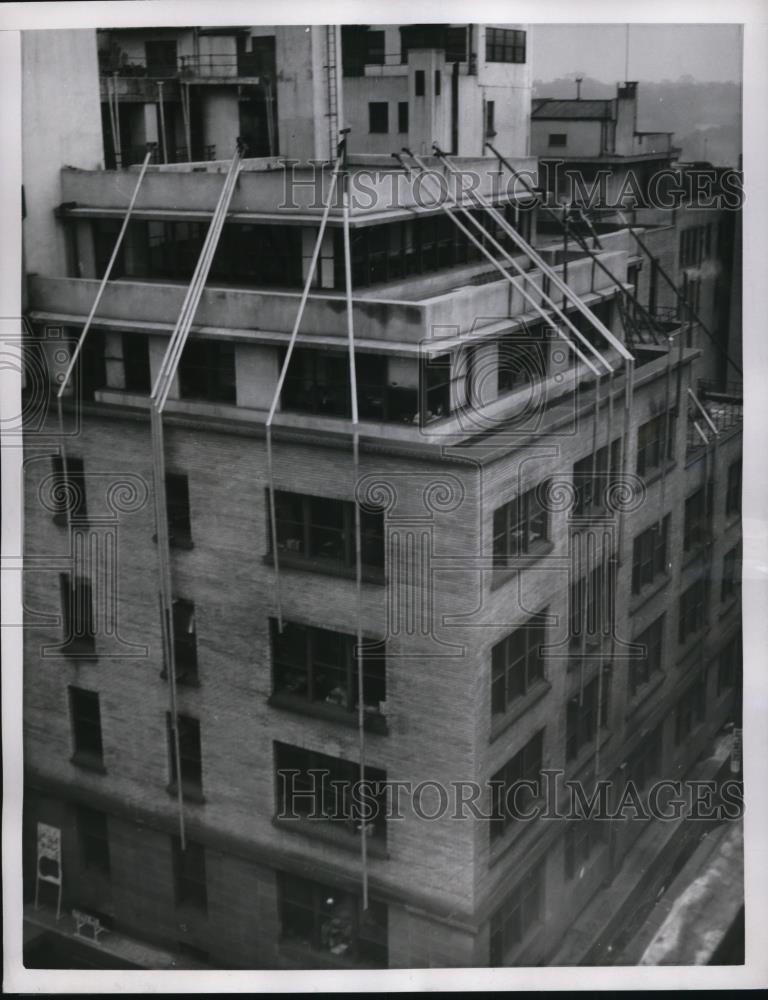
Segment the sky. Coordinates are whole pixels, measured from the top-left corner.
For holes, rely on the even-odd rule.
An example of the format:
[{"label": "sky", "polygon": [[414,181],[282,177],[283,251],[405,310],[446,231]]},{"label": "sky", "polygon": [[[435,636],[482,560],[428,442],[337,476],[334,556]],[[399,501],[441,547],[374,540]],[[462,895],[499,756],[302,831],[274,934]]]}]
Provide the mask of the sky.
[{"label": "sky", "polygon": [[624,79],[645,81],[675,80],[688,74],[698,81],[739,81],[741,77],[741,26],[736,24],[633,24],[629,27],[629,72],[625,72],[627,27],[619,24],[541,24],[532,26],[532,58],[534,79],[546,81],[573,74],[588,76],[609,83],[614,83]]}]

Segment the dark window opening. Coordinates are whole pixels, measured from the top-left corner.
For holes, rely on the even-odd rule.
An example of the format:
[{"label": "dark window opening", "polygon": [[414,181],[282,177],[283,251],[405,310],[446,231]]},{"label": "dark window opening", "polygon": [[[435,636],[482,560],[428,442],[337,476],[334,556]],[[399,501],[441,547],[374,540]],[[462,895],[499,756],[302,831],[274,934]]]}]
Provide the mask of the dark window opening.
[{"label": "dark window opening", "polygon": [[80,758],[79,762],[92,763],[101,766],[103,761],[103,751],[99,693],[77,687],[69,686],[70,712],[75,759]]},{"label": "dark window opening", "polygon": [[425,95],[425,70],[415,70],[414,76],[415,96],[417,97]]},{"label": "dark window opening", "polygon": [[[358,689],[358,659],[355,655],[356,636],[325,629],[285,622],[281,634],[275,620],[270,620],[273,670],[273,689],[275,694],[284,694],[294,698],[338,707],[348,712],[355,712],[359,706]],[[369,644],[363,653],[363,693],[364,713],[379,716],[386,698],[386,667],[383,643]]]},{"label": "dark window opening", "polygon": [[584,687],[583,691],[570,699],[566,707],[566,761],[575,760],[583,749],[595,741],[599,726],[602,730],[608,726],[610,691],[610,670],[604,666],[601,691],[599,690],[601,683],[600,677],[595,677]]},{"label": "dark window opening", "polygon": [[350,893],[287,873],[278,873],[281,936],[283,940],[296,942],[315,950],[378,967],[386,967],[388,963],[388,912],[385,904],[369,899],[368,910],[363,910],[359,898]]},{"label": "dark window opening", "polygon": [[215,340],[190,339],[184,348],[179,365],[179,387],[181,398],[214,402],[236,403],[235,345]]},{"label": "dark window opening", "polygon": [[742,460],[740,459],[729,465],[727,480],[725,514],[729,517],[739,514],[741,509],[742,477]]},{"label": "dark window opening", "polygon": [[708,580],[701,577],[688,587],[680,597],[679,608],[679,643],[685,643],[690,637],[703,629],[706,623],[707,615],[707,605],[709,593]]},{"label": "dark window opening", "polygon": [[388,102],[369,102],[368,106],[369,114],[369,133],[389,133],[389,106]]},{"label": "dark window opening", "polygon": [[[276,529],[277,545],[283,559],[286,554],[301,561],[334,564],[349,568],[355,568],[354,504],[350,502],[275,490]],[[373,569],[384,569],[384,523],[383,512],[361,510],[361,558],[363,566]],[[270,553],[272,544],[271,529],[269,535]]]},{"label": "dark window opening", "polygon": [[565,876],[567,880],[572,880],[583,866],[587,864],[594,851],[602,844],[606,842],[607,836],[607,824],[603,821],[596,819],[583,819],[570,825],[565,833],[564,844]]},{"label": "dark window opening", "polygon": [[705,544],[711,540],[711,524],[713,484],[709,483],[706,487],[701,487],[686,499],[684,511],[684,531],[683,548],[685,552],[689,552]]},{"label": "dark window opening", "polygon": [[692,734],[699,724],[705,720],[706,714],[706,695],[707,673],[706,668],[699,676],[687,689],[676,704],[675,715],[675,745],[678,746]]},{"label": "dark window opening", "polygon": [[725,554],[723,560],[723,575],[721,585],[721,602],[727,602],[739,596],[741,591],[741,544],[739,543]]},{"label": "dark window opening", "polygon": [[724,691],[732,689],[741,690],[741,680],[743,660],[742,641],[742,634],[741,630],[728,641],[721,651],[718,660],[717,687],[717,696],[721,695]]},{"label": "dark window opening", "polygon": [[493,914],[490,921],[490,966],[499,966],[504,964],[505,957],[511,949],[518,945],[541,923],[544,913],[544,893],[545,861],[539,861],[534,867],[530,868],[510,895]]},{"label": "dark window opening", "polygon": [[179,682],[188,683],[196,683],[198,679],[197,650],[194,602],[182,599],[174,599],[173,604],[173,635],[176,678]]},{"label": "dark window opening", "polygon": [[652,779],[659,776],[661,769],[662,739],[663,724],[659,724],[656,728],[629,757],[627,771],[628,780],[631,780],[639,791],[645,788]]},{"label": "dark window opening", "polygon": [[95,631],[93,617],[92,591],[90,581],[84,578],[67,574],[60,574],[60,586],[65,652],[75,656],[80,655],[84,656],[93,655],[95,644]]},{"label": "dark window opening", "polygon": [[548,145],[550,148],[557,147],[565,147],[567,144],[567,134],[563,133],[551,133],[548,137]]},{"label": "dark window opening", "polygon": [[548,513],[538,496],[546,494],[548,484],[544,483],[494,510],[493,535],[493,545],[494,565],[498,567],[507,566],[514,558],[534,552],[539,544],[548,541],[549,522]]},{"label": "dark window opening", "polygon": [[662,658],[664,615],[661,615],[657,620],[635,638],[633,642],[642,647],[642,653],[640,658],[630,660],[629,679],[629,688],[630,698],[634,696],[640,688],[649,682],[654,675],[662,669]]},{"label": "dark window opening", "polygon": [[[202,796],[202,764],[200,726],[199,720],[185,715],[177,715],[179,754],[181,769],[182,786],[185,793],[198,798]],[[178,777],[174,737],[171,714],[167,712],[167,725],[172,791],[176,788]]]},{"label": "dark window opening", "polygon": [[441,95],[441,70],[434,70],[434,92],[436,97]]},{"label": "dark window opening", "polygon": [[146,69],[148,77],[163,78],[175,76],[177,69],[177,40],[153,40],[144,42],[145,47]]},{"label": "dark window opening", "polygon": [[151,393],[151,375],[149,355],[149,335],[131,332],[122,334],[122,351],[124,370],[125,391],[147,395]]},{"label": "dark window opening", "polygon": [[408,102],[398,102],[398,133],[403,134],[408,133],[409,123],[409,106]]},{"label": "dark window opening", "polygon": [[166,478],[166,497],[169,541],[171,546],[188,547],[192,545],[190,507],[188,479],[187,475],[179,473],[167,473]]},{"label": "dark window opening", "polygon": [[537,798],[540,793],[540,773],[543,766],[542,762],[544,730],[542,729],[533,736],[523,748],[493,775],[489,783],[491,787],[491,807],[490,836],[492,841],[505,833],[513,824],[519,813],[525,813],[531,802]]},{"label": "dark window opening", "polygon": [[185,848],[182,848],[180,839],[172,836],[171,840],[175,901],[177,906],[186,906],[205,911],[207,910],[207,885],[205,847],[187,839]]},{"label": "dark window opening", "polygon": [[492,138],[496,136],[495,123],[495,101],[489,101],[486,102],[485,109],[485,132],[486,138]]},{"label": "dark window opening", "polygon": [[612,559],[607,559],[593,568],[590,574],[581,577],[570,589],[570,644],[575,647],[581,647],[582,643],[590,647],[599,645],[612,634],[615,616],[615,569]]},{"label": "dark window opening", "polygon": [[671,461],[674,455],[674,440],[675,418],[672,410],[653,418],[639,427],[638,434],[637,465],[636,470],[638,475],[644,476],[658,469],[667,461]]},{"label": "dark window opening", "polygon": [[667,573],[667,552],[670,515],[666,515],[661,522],[658,522],[636,536],[633,543],[632,582],[632,594],[639,594],[645,586],[653,582],[656,577]]},{"label": "dark window opening", "polygon": [[546,615],[546,609],[492,647],[491,696],[492,714],[504,713],[519,698],[523,696],[538,682],[544,679],[544,657],[545,627],[542,621]]},{"label": "dark window opening", "polygon": [[[382,841],[386,838],[386,771],[366,765],[362,783],[359,765],[351,761],[275,741],[274,747],[277,794],[277,818],[327,822],[351,836],[359,835],[365,821],[367,834]],[[361,804],[364,800],[371,808],[372,818],[364,819]]]},{"label": "dark window opening", "polygon": [[107,817],[105,813],[87,807],[79,804],[76,808],[76,819],[81,861],[84,868],[94,870],[106,875],[110,873],[110,856]]},{"label": "dark window opening", "polygon": [[573,479],[575,495],[573,514],[579,516],[600,512],[610,507],[610,498],[620,476],[621,439],[617,438],[609,446],[603,446],[594,453],[574,463],[573,468]]}]

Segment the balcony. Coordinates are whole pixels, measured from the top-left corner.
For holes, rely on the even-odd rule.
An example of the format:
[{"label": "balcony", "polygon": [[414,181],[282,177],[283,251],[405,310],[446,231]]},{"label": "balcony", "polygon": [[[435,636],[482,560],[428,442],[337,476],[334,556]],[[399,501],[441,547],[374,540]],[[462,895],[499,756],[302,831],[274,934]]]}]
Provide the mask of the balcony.
[{"label": "balcony", "polygon": [[[270,217],[280,221],[293,217],[320,217],[330,188],[330,170],[314,171],[307,168],[286,172],[280,160],[263,158],[244,161],[231,205],[231,213],[237,215]],[[350,208],[353,221],[385,221],[389,218],[412,217],[414,211],[428,212],[434,198],[429,182],[416,184],[402,171],[392,169],[390,157],[356,156],[350,167]],[[136,202],[136,212],[157,212],[170,216],[193,212],[202,217],[212,214],[218,199],[229,159],[203,164],[153,168],[145,177]],[[61,172],[62,202],[76,203],[75,214],[92,216],[118,214],[125,211],[135,183],[135,171],[88,171],[66,167]],[[499,173],[497,160],[488,158],[455,158],[454,165],[476,180],[479,193],[490,196],[498,192],[524,195],[515,185],[511,176]],[[535,159],[518,157],[512,164],[518,171],[535,170]],[[435,158],[424,158],[428,167],[443,176],[443,168]],[[341,219],[341,204],[339,199],[331,210],[331,218]],[[226,150],[217,149],[219,155],[226,155]],[[437,192],[437,181],[431,187]]]}]

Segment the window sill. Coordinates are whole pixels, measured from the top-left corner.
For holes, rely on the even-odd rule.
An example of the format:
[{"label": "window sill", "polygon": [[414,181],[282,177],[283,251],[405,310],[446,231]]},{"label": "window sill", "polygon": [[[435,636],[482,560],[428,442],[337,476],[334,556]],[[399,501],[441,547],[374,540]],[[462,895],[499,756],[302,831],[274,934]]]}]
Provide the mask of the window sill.
[{"label": "window sill", "polygon": [[[184,801],[202,805],[206,803],[206,799],[201,790],[182,785],[182,793]],[[177,797],[178,793],[178,786],[175,782],[171,782],[166,787],[166,791],[170,796]]]},{"label": "window sill", "polygon": [[665,573],[658,578],[645,585],[638,594],[633,594],[630,599],[629,610],[629,616],[633,615],[639,611],[643,606],[660,592],[669,584],[671,578],[669,574]]},{"label": "window sill", "polygon": [[[348,566],[332,561],[325,561],[305,558],[286,552],[281,552],[279,558],[280,567],[331,576],[346,578],[354,580],[356,576],[356,570],[354,566]],[[380,585],[385,585],[386,579],[383,569],[362,566],[362,582]],[[263,558],[263,564],[274,567],[274,560],[271,553],[267,553]]]},{"label": "window sill", "polygon": [[548,541],[535,543],[530,552],[522,556],[512,557],[513,565],[494,567],[492,572],[491,591],[497,589],[515,577],[521,572],[533,565],[540,559],[554,550],[554,544]]},{"label": "window sill", "polygon": [[489,743],[493,743],[497,739],[515,722],[528,711],[550,691],[552,686],[549,681],[542,679],[536,683],[526,694],[517,699],[509,709],[503,714],[499,713],[498,717],[492,719]]},{"label": "window sill", "polygon": [[[343,725],[354,729],[358,728],[358,718],[357,709],[349,711],[337,705],[320,702],[311,702],[301,697],[284,692],[275,692],[267,700],[267,704],[277,709],[289,711]],[[371,732],[387,735],[389,731],[386,718],[380,714],[370,713],[365,713],[364,720],[364,728],[366,732]]]},{"label": "window sill", "polygon": [[[358,854],[360,850],[360,838],[359,831],[350,833],[343,829],[335,829],[335,821],[324,819],[311,820],[303,817],[296,819],[290,819],[273,816],[272,823],[275,828],[304,835],[311,839],[315,839],[338,846],[344,850]],[[372,835],[367,838],[367,851],[368,855],[382,859],[390,858],[384,839],[376,835]]]},{"label": "window sill", "polygon": [[92,755],[80,751],[73,754],[70,758],[70,762],[79,768],[101,774],[106,774],[107,770],[102,760]]}]

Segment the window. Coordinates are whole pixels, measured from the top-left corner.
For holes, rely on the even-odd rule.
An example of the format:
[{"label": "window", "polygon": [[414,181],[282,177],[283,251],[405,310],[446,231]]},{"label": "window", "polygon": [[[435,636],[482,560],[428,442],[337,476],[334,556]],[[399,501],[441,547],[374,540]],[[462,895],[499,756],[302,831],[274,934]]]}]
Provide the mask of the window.
[{"label": "window", "polygon": [[706,694],[707,672],[705,669],[687,689],[678,701],[675,710],[675,745],[678,746],[691,735],[699,723],[704,722],[706,711]]},{"label": "window", "polygon": [[180,838],[172,837],[171,842],[175,900],[177,906],[188,906],[207,911],[207,889],[205,847],[187,839],[185,849],[182,848]]},{"label": "window", "polygon": [[679,611],[679,643],[685,643],[689,637],[702,629],[706,621],[706,605],[708,597],[708,587],[707,582],[704,578],[700,578],[687,588],[680,598]]},{"label": "window", "polygon": [[[537,326],[522,335],[510,334],[500,338],[497,344],[497,391],[499,396],[525,386],[530,390],[532,384],[545,378],[547,374],[548,348],[545,340],[546,334],[542,326]],[[521,219],[515,224],[514,216],[508,220],[519,232]]]},{"label": "window", "polygon": [[177,68],[177,40],[154,40],[144,42],[147,77],[169,77],[175,75]]},{"label": "window", "polygon": [[102,765],[103,755],[99,693],[72,686],[69,688],[70,704],[70,712],[74,750],[73,760],[78,763]]},{"label": "window", "polygon": [[368,106],[369,114],[369,133],[389,133],[388,102],[369,102]]},{"label": "window", "polygon": [[548,137],[548,145],[550,148],[555,147],[565,147],[567,144],[567,134],[563,133],[551,133]]},{"label": "window", "polygon": [[434,72],[434,92],[436,97],[441,96],[441,71],[436,69]]},{"label": "window", "polygon": [[607,445],[599,448],[595,454],[584,457],[573,464],[573,477],[575,496],[573,515],[580,516],[601,511],[608,507],[611,490],[618,481],[620,473],[621,440],[618,438],[611,443],[610,450]]},{"label": "window", "polygon": [[542,648],[545,640],[545,628],[543,622],[546,613],[546,609],[538,615],[529,619],[525,625],[517,629],[494,646],[492,650],[491,691],[492,714],[504,713],[516,699],[526,694],[531,687],[544,678],[544,657]]},{"label": "window", "polygon": [[151,393],[151,374],[149,356],[149,335],[131,332],[122,334],[122,352],[124,371],[124,383],[126,391],[134,393],[147,395]]},{"label": "window", "polygon": [[425,70],[415,70],[414,76],[415,96],[425,96]]},{"label": "window", "polygon": [[94,654],[95,638],[91,585],[89,581],[81,577],[74,577],[70,574],[60,574],[60,585],[65,651],[73,655],[89,656]]},{"label": "window", "polygon": [[198,678],[197,667],[197,653],[195,619],[195,610],[193,602],[182,599],[174,599],[173,604],[173,627],[176,680],[183,683],[196,683]]},{"label": "window", "polygon": [[633,543],[632,588],[632,594],[640,594],[644,587],[652,583],[658,575],[666,574],[667,568],[667,547],[670,515],[666,515],[662,521],[658,522],[636,536]]},{"label": "window", "polygon": [[398,102],[398,133],[403,134],[408,133],[409,123],[409,106],[407,101],[405,102]]},{"label": "window", "polygon": [[[334,565],[353,570],[355,566],[354,504],[350,502],[292,493],[278,490],[275,495],[277,545],[283,559],[284,553],[294,559],[321,567]],[[384,513],[361,510],[361,557],[363,565],[371,569],[384,569]],[[269,541],[271,553],[272,538],[270,529]],[[269,496],[266,507],[269,513]]]},{"label": "window", "polygon": [[521,30],[515,30],[495,28],[486,28],[486,62],[525,63],[526,59],[526,32]]},{"label": "window", "polygon": [[381,30],[369,30],[365,32],[365,60],[366,64],[383,65],[385,62],[385,31]]},{"label": "window", "polygon": [[81,861],[84,868],[98,871],[107,876],[110,871],[110,856],[107,817],[105,813],[78,804],[76,808],[76,819]]},{"label": "window", "polygon": [[664,615],[660,617],[634,639],[634,643],[643,647],[641,658],[629,660],[629,689],[630,697],[634,697],[638,690],[650,680],[655,673],[661,670],[662,662]]},{"label": "window", "polygon": [[278,873],[279,909],[282,940],[298,942],[315,950],[385,968],[388,963],[388,912],[385,904],[369,899],[368,909],[363,911],[359,897],[350,893],[287,873]]},{"label": "window", "polygon": [[583,641],[585,646],[594,647],[601,645],[604,640],[612,634],[615,610],[615,572],[612,559],[606,558],[603,562],[594,567],[590,573],[582,577],[570,587],[570,637],[570,642],[573,647],[581,647]]},{"label": "window", "polygon": [[489,101],[486,102],[485,109],[486,112],[485,129],[486,138],[492,138],[496,135],[495,124],[495,101]]},{"label": "window", "polygon": [[216,340],[190,339],[184,347],[179,366],[179,385],[181,398],[201,400],[213,402],[236,403],[236,386],[234,345]]},{"label": "window", "polygon": [[186,474],[176,473],[167,473],[166,478],[166,502],[167,506],[169,543],[173,546],[180,547],[191,547],[192,542],[188,478]]},{"label": "window", "polygon": [[55,507],[54,520],[59,521],[65,521],[68,510],[71,517],[80,520],[86,519],[87,515],[84,464],[83,459],[72,456],[66,456],[67,476],[64,475],[64,465],[61,455],[56,454],[51,457],[54,477],[51,493],[51,498]]},{"label": "window", "polygon": [[637,474],[643,476],[661,467],[664,462],[672,460],[674,452],[674,434],[675,420],[674,411],[671,410],[653,418],[639,427],[638,433]]},{"label": "window", "polygon": [[500,567],[509,565],[510,561],[519,556],[535,552],[538,545],[548,540],[548,512],[539,500],[539,496],[546,493],[546,483],[544,483],[494,510],[493,535],[493,545],[494,565]]},{"label": "window", "polygon": [[604,666],[600,691],[600,676],[594,678],[585,686],[581,695],[577,694],[568,701],[566,708],[566,761],[574,760],[585,747],[594,741],[597,734],[598,720],[601,730],[608,726],[610,690],[610,670]]},{"label": "window", "polygon": [[[276,620],[270,619],[274,694],[337,707],[352,713],[358,706],[358,664],[354,652],[356,641],[355,636],[326,629],[285,622],[281,635]],[[363,692],[364,710],[369,715],[379,715],[386,695],[384,647],[382,643],[363,652]]]},{"label": "window", "polygon": [[628,779],[632,781],[638,790],[644,789],[651,780],[659,775],[661,768],[661,758],[663,725],[661,722],[651,733],[632,753],[627,762],[628,766],[627,771]]},{"label": "window", "polygon": [[447,416],[451,411],[451,354],[443,354],[437,356],[424,359],[421,372],[422,376],[422,425]]},{"label": "window", "polygon": [[740,630],[732,639],[728,641],[719,654],[717,680],[717,695],[720,696],[725,691],[735,688],[741,690],[741,679],[743,655],[742,648],[742,635]]},{"label": "window", "polygon": [[[197,719],[184,715],[177,715],[178,729],[179,753],[180,760],[183,792],[194,798],[200,798],[202,794],[202,766],[200,724]],[[177,782],[176,758],[171,714],[167,713],[167,727],[169,747],[171,782],[171,790],[175,790]]]},{"label": "window", "polygon": [[741,504],[742,480],[742,460],[740,459],[730,464],[728,469],[725,512],[727,517],[734,516],[740,514]]},{"label": "window", "polygon": [[598,819],[582,819],[570,825],[566,831],[564,841],[565,875],[567,880],[573,879],[581,867],[587,863],[594,850],[606,841],[607,823]]},{"label": "window", "polygon": [[710,540],[710,528],[712,484],[705,487],[701,487],[685,500],[684,532],[683,547],[685,552],[689,552],[704,544]]},{"label": "window", "polygon": [[729,601],[739,596],[741,589],[741,545],[737,544],[724,555],[723,562],[723,575],[721,585],[721,602]]},{"label": "window", "polygon": [[[533,799],[540,794],[540,774],[542,767],[543,741],[544,729],[534,735],[524,747],[499,770],[492,777],[489,783],[491,788],[491,806],[490,837],[492,842],[506,832],[511,826],[516,818],[515,811],[524,811]],[[515,791],[517,784],[524,781],[535,783],[536,791],[525,785]]]},{"label": "window", "polygon": [[305,816],[308,822],[319,820],[332,823],[338,828],[352,835],[359,834],[362,820],[359,805],[363,801],[372,808],[373,815],[367,822],[372,836],[383,840],[386,836],[386,771],[366,765],[364,783],[360,778],[360,766],[353,762],[275,741],[274,748],[278,811],[277,817],[289,821]]},{"label": "window", "polygon": [[544,859],[528,870],[512,892],[491,917],[490,922],[490,966],[499,966],[503,964],[505,956],[514,947],[521,943],[542,920],[544,911],[544,896],[545,862]]}]

